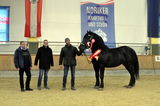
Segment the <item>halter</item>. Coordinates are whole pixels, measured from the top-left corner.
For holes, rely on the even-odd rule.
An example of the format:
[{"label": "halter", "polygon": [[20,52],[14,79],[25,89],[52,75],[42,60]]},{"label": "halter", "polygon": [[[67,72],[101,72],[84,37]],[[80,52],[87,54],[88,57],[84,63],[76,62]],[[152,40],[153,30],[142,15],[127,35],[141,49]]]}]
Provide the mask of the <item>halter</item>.
[{"label": "halter", "polygon": [[91,42],[89,42],[87,42],[87,46],[89,46],[90,43],[91,43],[90,48],[88,49],[92,50],[93,43],[95,43],[95,39],[92,39]]},{"label": "halter", "polygon": [[[84,54],[86,57],[89,64],[91,64],[91,59],[96,58],[96,56],[98,56],[101,52],[103,50],[99,49],[97,50],[93,53],[93,54],[89,56],[89,59],[87,56],[85,52],[84,53]],[[92,39],[91,42],[87,42],[86,46],[87,45],[88,47],[90,43],[90,48],[88,49],[92,50],[92,47],[95,42],[95,39]],[[86,44],[82,43],[80,44],[84,45]]]}]

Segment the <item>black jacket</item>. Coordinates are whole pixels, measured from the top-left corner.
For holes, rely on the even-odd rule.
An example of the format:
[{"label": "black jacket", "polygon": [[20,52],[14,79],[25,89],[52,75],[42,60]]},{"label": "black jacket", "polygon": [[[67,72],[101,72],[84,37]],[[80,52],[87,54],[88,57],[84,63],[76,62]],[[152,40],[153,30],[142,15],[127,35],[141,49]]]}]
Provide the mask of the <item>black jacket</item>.
[{"label": "black jacket", "polygon": [[54,66],[53,57],[52,51],[50,47],[49,49],[48,45],[47,47],[43,46],[39,48],[36,55],[35,62],[34,64],[37,65],[39,59],[39,68],[42,69],[50,69],[50,66]]},{"label": "black jacket", "polygon": [[81,55],[82,53],[81,52],[77,50],[77,48],[71,45],[67,46],[69,45],[66,45],[61,49],[59,61],[59,66],[60,64],[61,66],[63,61],[63,65],[76,65],[76,57],[75,59],[76,55]]},{"label": "black jacket", "polygon": [[32,67],[31,55],[30,54],[28,50],[29,49],[23,50],[19,47],[20,48],[16,49],[14,56],[14,63],[16,68],[27,68]]}]

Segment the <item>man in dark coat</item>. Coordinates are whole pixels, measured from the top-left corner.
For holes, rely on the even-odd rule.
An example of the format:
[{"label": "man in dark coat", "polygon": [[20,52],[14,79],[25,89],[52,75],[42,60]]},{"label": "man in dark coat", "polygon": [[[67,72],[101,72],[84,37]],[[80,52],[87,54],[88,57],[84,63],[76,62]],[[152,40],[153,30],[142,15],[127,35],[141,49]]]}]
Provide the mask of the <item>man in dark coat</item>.
[{"label": "man in dark coat", "polygon": [[81,52],[77,50],[78,49],[70,44],[70,40],[71,39],[67,38],[65,40],[66,45],[61,49],[59,61],[59,65],[63,65],[62,64],[63,61],[64,68],[64,72],[63,81],[62,90],[66,90],[66,86],[67,78],[69,68],[70,66],[71,72],[71,88],[72,90],[76,90],[74,84],[75,86],[75,74],[76,58],[75,59],[76,55],[80,55],[82,54]]},{"label": "man in dark coat", "polygon": [[43,42],[43,46],[39,48],[37,54],[36,53],[35,63],[33,64],[37,65],[38,63],[38,59],[39,61],[39,70],[40,68],[39,73],[38,82],[37,86],[40,91],[41,89],[41,81],[44,73],[44,87],[45,89],[49,89],[48,84],[47,86],[48,78],[48,72],[50,68],[50,66],[53,66],[54,65],[53,58],[52,50],[53,49],[49,48],[48,44],[48,40],[44,40]]},{"label": "man in dark coat", "polygon": [[16,50],[14,56],[14,63],[17,70],[19,70],[20,82],[21,91],[23,92],[25,91],[24,86],[24,84],[23,77],[25,71],[27,77],[26,80],[26,91],[30,91],[34,90],[30,88],[31,73],[30,71],[32,66],[31,57],[31,56],[27,48],[27,43],[23,41],[20,42],[20,47],[17,49]]}]

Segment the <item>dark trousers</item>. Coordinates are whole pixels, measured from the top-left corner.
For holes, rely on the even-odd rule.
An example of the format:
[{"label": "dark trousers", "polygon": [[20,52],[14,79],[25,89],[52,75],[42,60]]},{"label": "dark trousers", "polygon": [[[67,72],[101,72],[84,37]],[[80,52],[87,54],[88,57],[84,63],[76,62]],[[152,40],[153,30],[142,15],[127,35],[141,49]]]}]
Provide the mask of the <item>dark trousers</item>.
[{"label": "dark trousers", "polygon": [[40,69],[39,72],[38,82],[37,87],[41,87],[41,83],[43,75],[44,73],[44,87],[47,87],[48,77],[48,73],[49,69],[45,70],[47,69]]},{"label": "dark trousers", "polygon": [[64,70],[63,83],[63,87],[66,87],[67,77],[69,68],[70,66],[71,72],[71,87],[74,87],[75,83],[75,65],[70,65],[72,66],[66,65],[64,66]]},{"label": "dark trousers", "polygon": [[25,71],[27,77],[26,80],[26,84],[25,82],[26,86],[26,89],[30,88],[31,75],[30,68],[23,68],[25,69],[20,68],[19,73],[20,79],[19,77],[20,83],[21,90],[22,89],[24,89],[24,82],[23,77]]}]

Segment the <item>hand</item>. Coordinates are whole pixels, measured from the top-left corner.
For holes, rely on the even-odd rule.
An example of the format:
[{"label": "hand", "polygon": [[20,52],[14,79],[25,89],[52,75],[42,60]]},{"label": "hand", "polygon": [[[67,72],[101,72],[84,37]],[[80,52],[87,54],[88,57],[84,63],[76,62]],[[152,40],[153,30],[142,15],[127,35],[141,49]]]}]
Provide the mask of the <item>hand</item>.
[{"label": "hand", "polygon": [[19,68],[15,68],[18,70],[19,72]]},{"label": "hand", "polygon": [[95,58],[98,62],[99,57],[100,56],[95,56]]},{"label": "hand", "polygon": [[64,66],[60,65],[60,69],[63,69],[63,67]]},{"label": "hand", "polygon": [[31,70],[31,67],[29,67],[29,70]]},{"label": "hand", "polygon": [[88,61],[91,62],[93,60],[90,58],[88,58]]}]

